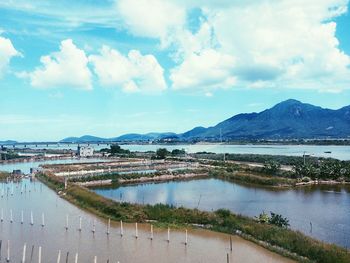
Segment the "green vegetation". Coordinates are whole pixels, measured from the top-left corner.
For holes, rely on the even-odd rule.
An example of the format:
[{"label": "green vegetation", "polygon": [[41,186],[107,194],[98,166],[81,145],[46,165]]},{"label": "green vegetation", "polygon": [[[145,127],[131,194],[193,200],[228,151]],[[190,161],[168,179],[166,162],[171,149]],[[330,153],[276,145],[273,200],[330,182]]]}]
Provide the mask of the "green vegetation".
[{"label": "green vegetation", "polygon": [[[277,155],[255,154],[225,154],[225,158],[228,161],[246,162],[259,163],[263,164],[269,162],[275,162],[281,165],[295,165],[303,162],[303,156],[291,156]],[[218,154],[212,153],[202,152],[200,153],[193,154],[194,157],[198,158],[214,160],[223,160],[224,154]],[[324,158],[307,157],[307,162],[316,162]]]},{"label": "green vegetation", "polygon": [[[309,178],[312,180],[335,180],[341,182],[350,182],[350,161],[342,161],[335,159],[327,158],[305,157],[305,159],[302,157],[284,156],[264,155],[226,154],[226,160],[251,163],[258,163],[263,164],[263,167],[254,167],[246,165],[241,165],[223,162],[223,155],[219,154],[214,154],[202,153],[194,155],[198,158],[207,159],[206,163],[216,166],[222,167],[229,171],[230,168],[233,171],[243,171],[247,173],[256,173],[265,176],[269,176],[272,178],[281,177],[303,181],[303,178]],[[282,165],[288,165],[294,168],[290,171],[285,171],[280,169]]]},{"label": "green vegetation", "polygon": [[186,155],[186,151],[183,149],[175,149],[170,152],[165,148],[158,148],[155,154],[156,155],[152,157],[155,159],[164,159],[168,157],[179,157],[184,156]]},{"label": "green vegetation", "polygon": [[[120,203],[107,199],[92,192],[85,188],[70,184],[64,197],[71,202],[98,215],[116,220],[122,220],[130,222],[144,222],[147,220],[155,220],[160,223],[164,223],[178,225],[199,224],[216,231],[232,234],[238,231],[242,232],[242,236],[249,237],[256,242],[261,241],[267,242],[266,247],[280,253],[282,252],[273,246],[277,246],[303,257],[310,259],[308,260],[299,258],[289,253],[288,255],[293,258],[303,262],[309,262],[313,261],[322,263],[335,262],[341,263],[346,262],[350,262],[350,255],[348,251],[335,245],[326,244],[306,236],[301,233],[271,224],[265,224],[251,218],[246,217],[234,214],[227,210],[222,209],[215,212],[205,212],[195,209],[177,208],[159,204],[154,206],[146,205],[147,206],[125,203]],[[37,177],[57,191],[62,190],[63,184],[61,179],[51,175],[41,174]],[[281,221],[282,217],[274,216],[277,221]]]},{"label": "green vegetation", "polygon": [[70,182],[86,182],[104,180],[112,180],[112,184],[120,183],[119,182],[120,178],[121,179],[125,180],[136,179],[143,177],[151,178],[163,175],[178,175],[182,174],[193,173],[200,174],[208,172],[208,170],[206,169],[178,169],[180,170],[175,170],[171,171],[167,170],[158,171],[150,173],[139,172],[139,173],[134,172],[132,173],[109,173],[97,175],[85,176],[78,177],[72,178],[69,179]]},{"label": "green vegetation", "polygon": [[0,153],[0,160],[8,160],[21,158],[23,158],[16,153],[17,152],[12,151],[8,151],[6,152]]},{"label": "green vegetation", "polygon": [[9,177],[10,177],[10,173],[6,172],[4,172],[0,171],[0,181],[4,181],[5,180]]},{"label": "green vegetation", "polygon": [[345,181],[350,182],[350,161],[342,161],[331,159],[327,159],[317,162],[307,162],[304,164],[299,164],[294,166],[294,173],[296,178],[300,178],[307,177],[311,178],[313,180],[317,179],[326,180],[330,180]]},{"label": "green vegetation", "polygon": [[170,152],[165,148],[160,148],[158,149],[157,149],[155,157],[155,159],[165,159],[168,154],[169,156]]},{"label": "green vegetation", "polygon": [[270,216],[264,212],[260,214],[258,218],[257,218],[260,223],[267,223],[273,225],[275,225],[282,228],[287,228],[290,226],[289,221],[288,219],[279,214],[278,214],[271,212],[270,211]]},{"label": "green vegetation", "polygon": [[123,156],[127,156],[131,154],[130,150],[124,149],[123,149],[117,144],[112,144],[108,150],[108,148],[104,148],[99,151],[103,153],[108,153],[112,156],[118,156],[122,155]]},{"label": "green vegetation", "polygon": [[209,171],[209,176],[212,177],[225,180],[227,181],[238,182],[267,186],[291,186],[295,185],[296,181],[295,179],[285,178],[286,177],[271,176],[250,172],[242,171],[236,170],[238,171],[229,171],[226,169],[220,168],[222,169],[213,169]]}]

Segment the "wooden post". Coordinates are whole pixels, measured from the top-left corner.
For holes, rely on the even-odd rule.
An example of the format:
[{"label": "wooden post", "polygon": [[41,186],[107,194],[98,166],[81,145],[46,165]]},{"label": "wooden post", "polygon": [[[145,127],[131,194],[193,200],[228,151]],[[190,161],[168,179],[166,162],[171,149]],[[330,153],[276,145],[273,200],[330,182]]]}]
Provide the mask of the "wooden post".
[{"label": "wooden post", "polygon": [[95,233],[96,229],[95,224],[95,220],[94,218],[93,223],[92,233]]},{"label": "wooden post", "polygon": [[76,253],[75,258],[75,263],[78,263],[78,253]]},{"label": "wooden post", "polygon": [[121,219],[120,224],[120,235],[123,236],[123,223]]},{"label": "wooden post", "polygon": [[108,220],[107,231],[107,235],[111,234],[110,233],[110,217]]},{"label": "wooden post", "polygon": [[22,259],[22,263],[25,263],[26,253],[26,243],[25,243],[23,248]]},{"label": "wooden post", "polygon": [[168,226],[167,237],[167,241],[169,244],[170,240],[170,229]]},{"label": "wooden post", "polygon": [[21,224],[23,224],[24,220],[24,214],[22,209],[21,214]]},{"label": "wooden post", "polygon": [[68,214],[66,216],[66,227],[65,228],[67,232],[68,229],[68,225],[69,221]]},{"label": "wooden post", "polygon": [[13,223],[13,213],[11,208],[10,211],[10,223]]},{"label": "wooden post", "polygon": [[82,229],[82,218],[83,217],[79,216],[79,230],[81,233]]},{"label": "wooden post", "polygon": [[31,223],[32,227],[34,225],[33,216],[33,212],[31,211],[30,225]]},{"label": "wooden post", "polygon": [[3,216],[3,208],[1,208],[1,221],[2,223],[4,219]]},{"label": "wooden post", "polygon": [[60,263],[61,254],[61,250],[58,251],[57,263]]},{"label": "wooden post", "polygon": [[188,241],[188,233],[186,228],[185,233],[185,244],[187,247]]},{"label": "wooden post", "polygon": [[139,224],[135,223],[135,237],[138,238],[138,225]]},{"label": "wooden post", "polygon": [[66,255],[66,263],[68,263],[69,251],[68,251]]},{"label": "wooden post", "polygon": [[33,256],[34,252],[34,246],[33,244],[31,251],[30,263],[32,263]]},{"label": "wooden post", "polygon": [[230,250],[232,253],[232,236],[230,236]]},{"label": "wooden post", "polygon": [[6,261],[9,262],[10,262],[10,243],[8,239],[7,246],[7,257]]},{"label": "wooden post", "polygon": [[229,258],[229,254],[227,252],[227,263],[231,262],[230,261]]},{"label": "wooden post", "polygon": [[44,213],[42,213],[42,227],[46,226],[45,225],[45,220]]},{"label": "wooden post", "polygon": [[41,263],[41,246],[39,246],[38,257],[38,263]]},{"label": "wooden post", "polygon": [[151,235],[150,239],[153,240],[153,225],[151,223]]}]

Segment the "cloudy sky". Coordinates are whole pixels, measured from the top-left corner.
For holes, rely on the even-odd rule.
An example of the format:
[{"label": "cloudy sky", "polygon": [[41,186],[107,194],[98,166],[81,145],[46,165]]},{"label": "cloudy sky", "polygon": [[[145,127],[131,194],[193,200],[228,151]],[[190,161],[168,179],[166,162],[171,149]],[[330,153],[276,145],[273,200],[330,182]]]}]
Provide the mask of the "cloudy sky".
[{"label": "cloudy sky", "polygon": [[350,104],[350,20],[348,0],[119,0],[77,0],[73,1],[21,0],[0,0],[0,140],[13,139],[22,141],[57,140],[64,137],[88,134],[105,137],[111,137],[130,132],[144,133],[154,131],[163,132],[167,131],[182,132],[197,126],[211,126],[237,113],[259,111],[290,98],[334,109]]}]

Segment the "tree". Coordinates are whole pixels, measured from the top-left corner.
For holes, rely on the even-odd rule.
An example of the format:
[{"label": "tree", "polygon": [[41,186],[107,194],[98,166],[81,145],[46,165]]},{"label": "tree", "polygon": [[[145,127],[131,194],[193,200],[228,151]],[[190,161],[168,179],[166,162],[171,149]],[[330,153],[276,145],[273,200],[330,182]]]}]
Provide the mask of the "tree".
[{"label": "tree", "polygon": [[124,154],[130,154],[130,151],[128,150],[123,149],[117,144],[112,144],[110,147],[110,151],[111,155]]},{"label": "tree", "polygon": [[264,164],[264,171],[269,174],[273,174],[273,175],[277,173],[280,169],[281,166],[280,163],[270,160],[272,161],[266,161]]},{"label": "tree", "polygon": [[172,150],[171,154],[174,156],[183,155],[187,154],[186,153],[184,149],[179,150],[181,149],[174,149],[175,150]]},{"label": "tree", "polygon": [[270,218],[267,213],[264,212],[260,214],[258,218],[257,218],[260,223],[269,223]]},{"label": "tree", "polygon": [[169,151],[165,148],[159,148],[158,150],[157,148],[156,154],[156,158],[159,159],[165,159],[166,157],[169,153]]},{"label": "tree", "polygon": [[268,222],[270,223],[268,224],[272,224],[282,228],[288,228],[290,226],[289,221],[288,219],[279,214],[276,214],[272,212],[270,212],[271,215]]}]

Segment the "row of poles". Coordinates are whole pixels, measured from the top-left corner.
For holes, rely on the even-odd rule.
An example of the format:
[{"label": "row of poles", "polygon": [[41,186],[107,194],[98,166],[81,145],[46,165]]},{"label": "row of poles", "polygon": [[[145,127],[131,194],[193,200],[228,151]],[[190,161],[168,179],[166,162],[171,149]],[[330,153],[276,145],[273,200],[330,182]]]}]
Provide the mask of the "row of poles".
[{"label": "row of poles", "polygon": [[[122,237],[124,234],[123,222],[121,219],[120,224],[120,236]],[[151,223],[150,228],[150,239],[153,240],[154,238],[154,233],[153,226]],[[108,219],[106,235],[110,235],[110,227],[111,221],[112,220]],[[134,235],[136,239],[139,237],[138,228],[138,223],[135,223],[135,235]],[[188,232],[186,228],[185,233],[185,240],[184,244],[187,245],[188,243]],[[67,214],[66,219],[66,225],[65,227],[66,231],[68,230],[69,226],[69,218]],[[79,226],[78,230],[81,231],[82,231],[82,217],[79,217]],[[167,233],[167,242],[170,242],[170,229],[168,226]],[[93,222],[92,231],[93,235],[96,231],[96,227],[95,220]]]},{"label": "row of poles", "polygon": [[[108,219],[106,234],[109,235],[111,231],[110,232],[111,226],[111,221],[112,220]],[[66,219],[65,228],[67,232],[69,228],[69,217],[70,216],[66,215]],[[123,236],[124,234],[123,221],[120,221],[120,235]],[[151,223],[150,228],[150,239],[153,240],[154,236],[153,226]],[[31,210],[30,215],[30,225],[34,226],[34,220],[33,213]],[[82,218],[83,217],[79,216],[79,224],[78,231],[82,232]],[[135,238],[139,238],[138,229],[138,223],[135,223]],[[44,227],[45,225],[45,217],[44,213],[42,213],[41,220],[41,226]],[[93,220],[92,231],[93,235],[96,231],[96,220]],[[188,233],[186,228],[185,233],[185,245],[189,244],[188,243]],[[20,223],[24,225],[24,213],[22,209],[21,214],[21,219]],[[14,222],[12,209],[10,209],[10,223]],[[4,216],[3,209],[1,209],[1,214],[0,221],[4,223]],[[167,233],[167,241],[170,242],[170,229],[168,226]]]},{"label": "row of poles", "polygon": [[[32,210],[30,213],[30,225],[34,226],[34,218]],[[44,227],[45,225],[45,215],[46,214],[42,213],[41,218],[41,226]],[[1,223],[4,222],[4,212],[2,208],[1,210],[0,221]],[[10,223],[12,223],[14,222],[13,213],[12,209],[10,209]],[[24,224],[24,213],[22,209],[21,214],[21,218],[20,223],[23,224]]]},{"label": "row of poles", "polygon": [[[10,246],[10,242],[11,241],[7,240],[7,245],[6,256],[5,261],[9,263],[10,261],[11,263]],[[27,258],[26,256],[27,248],[26,242],[23,247],[21,263],[25,263]],[[40,245],[38,248],[38,261],[36,262],[41,263],[42,261],[42,248]],[[30,259],[29,262],[31,263],[33,262],[34,248],[34,244],[31,249]],[[58,252],[58,253],[56,262],[59,263],[61,262],[61,254],[62,254],[60,249]],[[74,263],[78,263],[78,259],[79,257],[78,253],[76,253],[74,259]],[[69,250],[66,254],[65,261],[67,263],[69,262]],[[2,256],[2,254],[1,256],[2,246],[2,240],[0,240],[0,261]],[[97,256],[94,256],[94,263],[97,263]],[[110,261],[108,258],[107,263],[111,262]],[[119,261],[116,262],[119,263]]]},{"label": "row of poles", "polygon": [[[110,236],[111,230],[110,232],[111,226],[111,221],[112,220],[108,219],[106,234]],[[121,219],[120,224],[120,236],[123,237],[124,233],[123,221]],[[154,240],[154,233],[153,226],[151,223],[150,228],[150,240]],[[9,249],[10,251],[9,241],[8,241],[6,262],[10,262],[10,256]],[[138,223],[135,223],[135,236],[136,240],[139,236],[138,229]],[[69,228],[69,217],[70,216],[66,215],[66,221],[65,228],[67,232]],[[82,232],[82,218],[83,217],[79,216],[79,224],[78,231]],[[185,228],[185,241],[184,243],[186,247],[188,244],[188,232]],[[93,220],[92,231],[93,235],[96,231],[96,222],[97,221]],[[170,243],[170,229],[168,226],[167,233],[167,242]],[[33,214],[31,211],[30,216],[30,223],[32,226],[34,225]],[[42,213],[42,221],[41,226],[44,227],[45,225],[45,220],[44,213]],[[13,214],[11,208],[10,213],[10,223],[13,223]],[[232,252],[233,247],[232,244],[232,238],[230,235],[230,251]],[[39,247],[39,263],[41,262],[41,247]],[[1,222],[4,222],[3,215],[3,209],[1,209]],[[61,255],[61,251],[59,251],[57,262],[60,262]],[[21,224],[23,224],[23,209],[21,212]],[[26,243],[23,249],[23,254],[25,258]],[[230,261],[229,255],[227,252],[227,263],[231,262]],[[0,241],[0,260],[1,258],[1,249],[2,241]],[[76,254],[76,258],[75,262],[78,262],[78,254]],[[68,258],[69,251],[66,256],[66,263]],[[95,256],[95,263],[97,259]],[[34,247],[33,245],[32,251]],[[24,263],[24,261],[21,262]]]},{"label": "row of poles", "polygon": [[[13,196],[14,194],[14,185],[13,183],[11,187],[7,186],[6,188],[5,185],[1,188],[0,193],[1,198],[3,198],[5,196],[9,196],[9,195]],[[27,186],[26,184],[22,184],[21,187],[20,193],[22,194],[27,192]],[[40,183],[40,185],[42,191],[42,186]],[[28,191],[31,192],[30,188]]]}]

